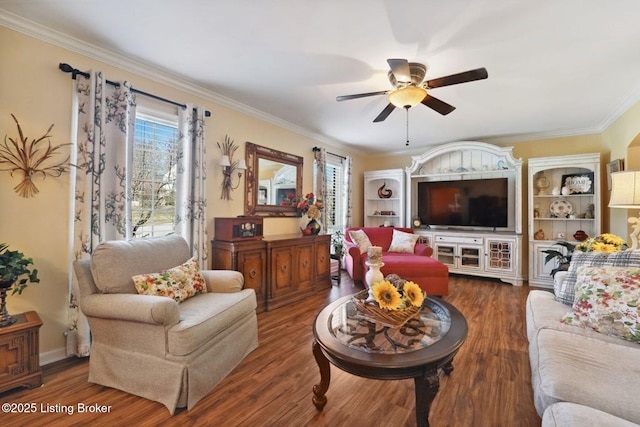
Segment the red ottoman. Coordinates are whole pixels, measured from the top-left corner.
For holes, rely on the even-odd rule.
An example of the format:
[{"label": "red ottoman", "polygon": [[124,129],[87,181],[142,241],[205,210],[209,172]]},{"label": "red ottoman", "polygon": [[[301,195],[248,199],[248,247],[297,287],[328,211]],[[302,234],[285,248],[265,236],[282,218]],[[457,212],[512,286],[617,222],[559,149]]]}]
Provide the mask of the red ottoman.
[{"label": "red ottoman", "polygon": [[[417,256],[413,254],[406,253],[384,252],[382,258],[384,266],[380,269],[384,276],[394,273],[407,280],[412,281],[417,284],[430,296],[441,296],[448,295],[448,267],[444,264],[430,257],[424,256]],[[368,269],[365,263],[365,274]]]}]

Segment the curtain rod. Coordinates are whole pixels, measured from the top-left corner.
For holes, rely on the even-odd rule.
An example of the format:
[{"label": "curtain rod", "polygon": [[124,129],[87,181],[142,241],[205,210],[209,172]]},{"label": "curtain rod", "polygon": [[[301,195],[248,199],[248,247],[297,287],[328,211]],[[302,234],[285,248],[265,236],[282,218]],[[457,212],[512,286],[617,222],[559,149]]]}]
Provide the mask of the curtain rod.
[{"label": "curtain rod", "polygon": [[[152,94],[136,89],[132,87],[131,90],[132,92],[158,100],[164,102],[186,109],[188,107],[184,104],[180,103]],[[75,80],[78,74],[83,76],[86,78],[90,78],[90,74],[86,72],[83,72],[73,67],[66,63],[60,63],[58,68],[62,71],[66,73],[71,73],[73,79]],[[117,87],[120,86],[120,83],[106,80],[107,84],[109,84]],[[205,117],[211,117],[211,112],[209,111],[205,111]]]},{"label": "curtain rod", "polygon": [[[344,160],[346,159],[346,157],[341,155],[329,152],[326,153],[335,156]],[[322,150],[319,147],[315,146],[312,149],[313,152],[316,152]]]}]

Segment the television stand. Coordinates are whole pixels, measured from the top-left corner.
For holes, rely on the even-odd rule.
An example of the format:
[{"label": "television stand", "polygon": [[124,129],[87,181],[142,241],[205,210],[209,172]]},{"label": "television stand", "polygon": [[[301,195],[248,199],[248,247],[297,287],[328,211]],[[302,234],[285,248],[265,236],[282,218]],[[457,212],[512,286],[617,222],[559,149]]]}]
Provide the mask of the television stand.
[{"label": "television stand", "polygon": [[421,198],[420,189],[425,182],[478,180],[507,179],[507,228],[511,232],[501,231],[499,227],[474,230],[467,228],[463,230],[447,229],[415,230],[434,250],[433,257],[446,264],[451,272],[486,277],[495,277],[518,286],[522,285],[524,280],[522,272],[522,189],[524,185],[522,179],[523,160],[513,156],[513,147],[502,147],[482,142],[472,141],[462,141],[449,143],[434,147],[421,155],[412,157],[412,164],[405,168],[407,187],[407,217],[418,216]]},{"label": "television stand", "polygon": [[485,277],[493,277],[516,286],[522,286],[524,280],[519,256],[522,244],[522,235],[511,232],[459,230],[449,229],[433,229],[429,230],[419,229],[414,229],[415,233],[421,236],[421,240],[433,248],[433,257],[448,266],[450,273],[462,274]]}]

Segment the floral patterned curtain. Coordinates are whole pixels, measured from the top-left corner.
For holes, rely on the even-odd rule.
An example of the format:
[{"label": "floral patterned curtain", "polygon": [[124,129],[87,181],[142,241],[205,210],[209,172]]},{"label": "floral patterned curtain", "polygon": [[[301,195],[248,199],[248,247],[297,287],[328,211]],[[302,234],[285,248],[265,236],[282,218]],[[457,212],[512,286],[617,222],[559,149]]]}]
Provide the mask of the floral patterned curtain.
[{"label": "floral patterned curtain", "polygon": [[180,140],[177,159],[176,232],[186,239],[192,249],[192,253],[201,268],[207,268],[208,262],[208,241],[206,227],[206,208],[207,204],[206,193],[206,146],[204,140],[204,109],[188,105],[186,109],[179,111],[179,130]]},{"label": "floral patterned curtain", "polygon": [[345,214],[345,227],[352,227],[352,192],[353,188],[352,181],[352,167],[353,159],[351,156],[347,156],[344,161],[345,177],[346,194],[345,207],[346,205]]},{"label": "floral patterned curtain", "polygon": [[[127,210],[126,189],[130,187],[126,173],[128,157],[126,148],[132,149],[133,130],[135,118],[135,98],[127,82],[115,86],[107,83],[101,72],[91,72],[89,79],[78,74],[74,86],[74,100],[75,148],[71,162],[77,167],[72,169],[72,186],[73,238],[72,247],[74,260],[89,257],[94,248],[102,241],[129,238],[131,217]],[[70,328],[66,331],[67,341],[67,351],[68,355],[87,356],[90,350],[90,332],[86,318],[79,309],[77,301],[79,290],[75,277],[71,273],[70,288]]]},{"label": "floral patterned curtain", "polygon": [[[313,147],[314,157],[314,176],[313,191],[318,199],[322,200],[323,203],[326,203],[327,195],[326,168],[326,152],[325,148]],[[319,222],[326,227],[327,222],[326,219],[326,210],[322,208]]]}]

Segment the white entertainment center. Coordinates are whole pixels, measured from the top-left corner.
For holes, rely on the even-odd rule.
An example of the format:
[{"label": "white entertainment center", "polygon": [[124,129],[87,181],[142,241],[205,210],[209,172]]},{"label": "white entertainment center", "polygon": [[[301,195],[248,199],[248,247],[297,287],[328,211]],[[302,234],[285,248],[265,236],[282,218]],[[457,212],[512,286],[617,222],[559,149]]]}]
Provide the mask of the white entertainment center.
[{"label": "white entertainment center", "polygon": [[[522,160],[514,158],[512,152],[513,147],[500,147],[485,143],[472,141],[463,141],[436,147],[418,156],[412,157],[412,164],[405,169],[406,183],[406,221],[434,250],[434,257],[448,266],[450,272],[464,274],[498,278],[505,282],[518,286],[523,285],[522,263]],[[422,224],[418,215],[418,186],[420,182],[471,180],[488,180],[494,178],[506,178],[507,186],[507,223],[499,227],[453,226]]]}]

